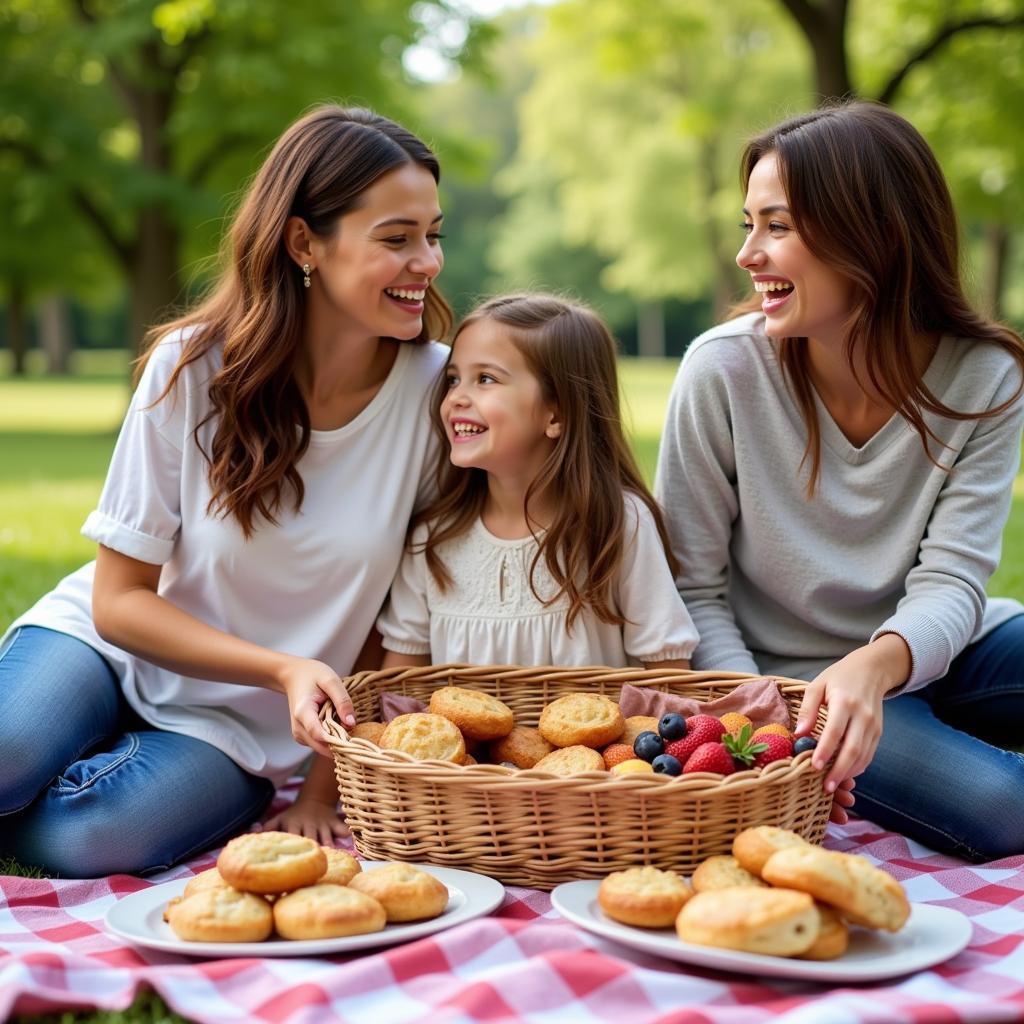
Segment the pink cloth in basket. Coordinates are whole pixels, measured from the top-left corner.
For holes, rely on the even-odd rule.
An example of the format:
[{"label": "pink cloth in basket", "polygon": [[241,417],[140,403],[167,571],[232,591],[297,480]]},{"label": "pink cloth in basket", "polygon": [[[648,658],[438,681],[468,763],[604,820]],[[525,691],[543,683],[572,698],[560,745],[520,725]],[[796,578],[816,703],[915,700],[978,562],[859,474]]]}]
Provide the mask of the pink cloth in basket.
[{"label": "pink cloth in basket", "polygon": [[719,717],[728,712],[737,712],[750,718],[755,728],[774,723],[791,728],[789,708],[778,687],[776,679],[764,677],[740,684],[727,695],[705,702],[627,684],[622,687],[619,703],[623,717],[644,716],[660,718],[667,713],[674,712],[687,716],[703,713]]},{"label": "pink cloth in basket", "polygon": [[429,706],[417,698],[387,691],[381,694],[381,701],[382,721],[386,723],[403,714],[422,712],[426,712]]}]

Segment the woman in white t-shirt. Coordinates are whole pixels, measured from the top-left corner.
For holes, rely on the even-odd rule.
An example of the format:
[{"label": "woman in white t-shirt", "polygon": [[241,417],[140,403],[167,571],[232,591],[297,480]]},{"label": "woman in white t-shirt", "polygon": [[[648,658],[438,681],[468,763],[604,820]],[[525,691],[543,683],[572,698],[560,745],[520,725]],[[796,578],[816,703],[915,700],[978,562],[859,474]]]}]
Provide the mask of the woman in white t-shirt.
[{"label": "woman in white t-shirt", "polygon": [[[297,121],[279,140],[254,181],[233,225],[231,262],[211,297],[193,312],[156,330],[98,504],[82,531],[99,545],[97,560],[67,578],[12,625],[0,643],[0,816],[0,850],[45,870],[78,877],[158,871],[220,841],[258,818],[281,783],[314,751],[329,754],[317,710],[330,697],[349,723],[354,709],[339,679],[355,665],[401,558],[406,526],[425,491],[430,440],[427,396],[448,351],[428,340],[448,331],[451,311],[431,285],[442,267],[437,159],[423,143],[396,124],[365,110],[327,106]],[[296,807],[276,824],[329,842],[341,829],[330,762],[318,756]]]}]

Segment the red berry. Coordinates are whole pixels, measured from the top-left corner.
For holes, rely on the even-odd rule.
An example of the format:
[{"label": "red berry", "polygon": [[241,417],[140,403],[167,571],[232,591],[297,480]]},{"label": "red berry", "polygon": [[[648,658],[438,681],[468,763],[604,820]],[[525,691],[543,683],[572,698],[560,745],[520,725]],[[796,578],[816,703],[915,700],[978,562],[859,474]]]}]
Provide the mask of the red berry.
[{"label": "red berry", "polygon": [[792,742],[783,736],[775,734],[761,734],[758,738],[759,742],[765,744],[767,749],[758,754],[753,762],[753,767],[762,767],[774,761],[793,756]]},{"label": "red berry", "polygon": [[692,753],[702,744],[718,741],[725,733],[725,729],[719,719],[709,715],[698,714],[690,717],[686,720],[687,732],[684,737],[666,744],[663,752],[674,756],[684,765]]},{"label": "red berry", "polygon": [[732,774],[735,769],[733,758],[724,745],[719,742],[706,742],[697,747],[690,755],[683,768],[683,774],[698,772],[711,772],[726,775]]}]

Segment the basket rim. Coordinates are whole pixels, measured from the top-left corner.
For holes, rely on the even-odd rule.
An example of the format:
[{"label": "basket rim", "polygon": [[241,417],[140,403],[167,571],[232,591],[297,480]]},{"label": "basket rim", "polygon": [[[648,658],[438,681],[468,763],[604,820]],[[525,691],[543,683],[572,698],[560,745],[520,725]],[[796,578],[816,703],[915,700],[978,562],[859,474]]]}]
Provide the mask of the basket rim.
[{"label": "basket rim", "polygon": [[[779,760],[763,768],[742,770],[725,777],[712,773],[692,773],[688,775],[612,775],[604,770],[564,776],[534,769],[511,769],[491,764],[456,765],[449,761],[417,759],[401,751],[384,751],[366,739],[351,737],[338,720],[333,702],[329,699],[322,705],[319,716],[334,756],[343,757],[364,768],[384,770],[397,775],[428,776],[436,782],[457,782],[479,788],[578,791],[595,794],[614,787],[615,792],[684,793],[706,796],[712,793],[733,796],[752,790],[787,783],[811,774],[824,777],[826,769],[816,770],[811,766],[811,750]],[[507,679],[538,677],[557,679],[573,678],[585,685],[587,676],[627,680],[633,685],[648,686],[671,679],[710,689],[716,684],[766,678],[775,679],[783,695],[806,690],[806,681],[775,675],[676,669],[615,669],[604,666],[563,667],[559,666],[471,665],[460,663],[446,663],[428,666],[407,666],[363,671],[341,679],[344,686],[436,676],[440,678],[454,674]],[[820,732],[825,716],[822,708],[814,731]]]}]

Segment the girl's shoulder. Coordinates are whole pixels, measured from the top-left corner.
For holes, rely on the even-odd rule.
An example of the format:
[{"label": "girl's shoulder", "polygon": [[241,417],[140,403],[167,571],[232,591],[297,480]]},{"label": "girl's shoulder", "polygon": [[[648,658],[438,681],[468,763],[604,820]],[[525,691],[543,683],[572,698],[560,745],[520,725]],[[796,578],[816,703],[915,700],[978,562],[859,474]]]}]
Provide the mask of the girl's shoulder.
[{"label": "girl's shoulder", "polygon": [[[199,325],[193,325],[183,328],[177,328],[162,336],[149,352],[136,391],[138,397],[153,403],[164,393],[185,352],[188,343],[199,329]],[[183,366],[172,392],[190,392],[200,387],[205,389],[222,362],[223,349],[221,343],[214,341],[200,356]]]}]

